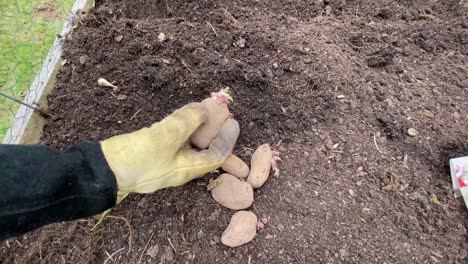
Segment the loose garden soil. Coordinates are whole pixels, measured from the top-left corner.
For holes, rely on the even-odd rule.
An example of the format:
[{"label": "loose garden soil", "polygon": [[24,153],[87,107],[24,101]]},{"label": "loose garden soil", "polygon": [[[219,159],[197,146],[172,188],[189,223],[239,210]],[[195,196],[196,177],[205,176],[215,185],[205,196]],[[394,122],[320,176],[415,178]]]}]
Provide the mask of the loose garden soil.
[{"label": "loose garden soil", "polygon": [[[269,143],[281,152],[282,160],[280,177],[272,176],[264,186],[255,192],[255,201],[251,211],[269,221],[252,242],[237,248],[229,248],[220,244],[220,237],[234,212],[215,203],[205,186],[214,173],[178,188],[166,189],[150,195],[132,195],[112,211],[107,219],[94,231],[90,230],[99,217],[51,225],[0,245],[0,263],[382,263],[466,263],[468,252],[468,215],[464,203],[453,195],[448,164],[450,158],[468,154],[468,1],[458,0],[434,1],[280,0],[232,1],[98,0],[94,9],[79,16],[71,33],[65,37],[63,60],[55,89],[49,97],[49,110],[53,115],[44,128],[43,143],[61,149],[84,140],[95,141],[148,126],[189,102],[202,100],[212,92],[227,86],[231,88],[235,101],[229,107],[242,128],[235,154],[248,162],[254,149],[264,143]],[[97,86],[100,76],[119,86],[118,91]],[[409,127],[418,131],[416,136],[408,136]],[[159,33],[165,33],[167,38],[163,43],[158,38]]]}]

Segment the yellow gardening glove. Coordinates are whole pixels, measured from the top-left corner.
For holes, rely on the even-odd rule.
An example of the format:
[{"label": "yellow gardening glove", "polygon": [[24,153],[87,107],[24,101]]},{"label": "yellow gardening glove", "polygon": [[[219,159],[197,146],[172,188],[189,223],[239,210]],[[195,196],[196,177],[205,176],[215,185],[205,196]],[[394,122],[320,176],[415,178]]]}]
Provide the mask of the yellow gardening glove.
[{"label": "yellow gardening glove", "polygon": [[101,142],[101,146],[105,157],[116,177],[118,188],[117,204],[121,202],[129,193],[150,193],[168,187],[179,186],[220,167],[231,153],[236,142],[239,132],[239,126],[236,120],[230,119],[225,123],[218,135],[206,150],[197,151],[186,147],[181,148],[189,138],[206,119],[206,109],[199,103],[192,103],[176,111],[158,123],[154,123],[151,127],[141,129],[132,133],[116,136]]}]

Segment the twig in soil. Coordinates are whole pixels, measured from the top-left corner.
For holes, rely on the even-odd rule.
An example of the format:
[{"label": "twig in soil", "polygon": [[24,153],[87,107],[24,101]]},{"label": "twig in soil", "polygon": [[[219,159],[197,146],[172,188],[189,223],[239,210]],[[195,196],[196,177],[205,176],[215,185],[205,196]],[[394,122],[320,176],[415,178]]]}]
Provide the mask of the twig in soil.
[{"label": "twig in soil", "polygon": [[453,219],[456,215],[456,214],[450,212],[450,209],[449,211],[451,201],[448,202],[448,203],[442,206],[443,209],[449,219]]},{"label": "twig in soil", "polygon": [[17,240],[14,241],[21,247],[24,246]]},{"label": "twig in soil", "polygon": [[419,14],[419,17],[422,18],[434,20],[435,18],[435,17],[429,14],[427,14],[423,12]]},{"label": "twig in soil", "polygon": [[111,254],[109,254],[106,250],[105,253],[106,253],[108,257],[104,262],[104,264],[105,264],[110,260],[114,261],[114,259],[112,257],[119,252],[125,249],[123,248],[120,249],[115,252]]},{"label": "twig in soil", "polygon": [[155,232],[154,230],[150,237],[141,254],[139,259],[138,264],[141,262],[143,255],[145,252]]},{"label": "twig in soil", "polygon": [[132,245],[132,229],[130,224],[126,218],[118,216],[107,215],[107,218],[119,219],[124,221],[128,227],[129,231],[128,245],[129,247],[127,253],[128,256],[131,251]]},{"label": "twig in soil", "polygon": [[409,154],[405,153],[403,161],[404,167],[409,170],[408,161],[408,155]]},{"label": "twig in soil", "polygon": [[352,47],[357,49],[361,49],[365,47],[361,47],[353,45],[351,42],[347,41],[348,44]]},{"label": "twig in soil", "polygon": [[211,28],[214,33],[219,40],[219,37],[216,31],[211,23],[207,21],[207,23]]},{"label": "twig in soil", "polygon": [[174,246],[169,237],[167,239],[174,252],[174,253],[178,254],[177,251]]},{"label": "twig in soil", "polygon": [[318,186],[322,186],[322,182],[319,181],[321,180],[313,179],[309,179],[306,181],[307,183],[310,182],[316,184]]},{"label": "twig in soil", "polygon": [[230,20],[231,24],[236,28],[240,28],[240,24],[238,20],[235,18],[233,16],[229,11],[223,8],[220,9],[223,11],[223,15],[229,20]]},{"label": "twig in soil", "polygon": [[249,255],[248,260],[248,264],[251,264],[251,255]]},{"label": "twig in soil", "polygon": [[279,147],[282,142],[282,139],[280,140],[279,141],[275,146],[275,147]]},{"label": "twig in soil", "polygon": [[172,10],[169,5],[168,6],[167,0],[165,2],[165,6],[167,14],[172,14]]},{"label": "twig in soil", "polygon": [[133,120],[143,109],[142,108],[138,110],[130,119],[131,120]]},{"label": "twig in soil", "polygon": [[187,63],[184,61],[186,60],[180,59],[182,65],[187,68],[188,71],[193,75],[194,75]]},{"label": "twig in soil", "polygon": [[413,75],[410,76],[414,79],[414,80],[420,84],[424,84],[425,86],[425,83],[419,80]]},{"label": "twig in soil", "polygon": [[380,149],[377,144],[376,137],[375,133],[373,133],[373,138],[375,146],[379,153],[383,154],[383,153]]}]

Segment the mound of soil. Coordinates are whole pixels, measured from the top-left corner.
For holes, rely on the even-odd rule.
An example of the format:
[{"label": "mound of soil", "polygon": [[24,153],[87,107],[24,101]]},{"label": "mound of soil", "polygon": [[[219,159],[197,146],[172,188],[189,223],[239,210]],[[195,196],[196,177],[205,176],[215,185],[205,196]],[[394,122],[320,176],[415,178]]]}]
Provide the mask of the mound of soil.
[{"label": "mound of soil", "polygon": [[[254,148],[264,143],[270,143],[282,153],[282,176],[270,178],[266,185],[255,192],[255,202],[251,210],[260,218],[269,220],[252,243],[233,249],[221,245],[220,238],[233,212],[216,204],[204,187],[213,174],[178,188],[166,189],[150,195],[132,195],[113,210],[103,224],[94,231],[89,231],[98,218],[51,225],[0,245],[1,263],[233,263],[315,263],[319,262],[406,263],[460,263],[466,261],[468,245],[468,215],[462,201],[453,197],[448,164],[449,158],[468,155],[468,103],[468,2],[456,0],[440,1],[354,1],[332,0],[304,1],[192,1],[100,0],[92,11],[80,15],[73,32],[66,37],[63,60],[55,90],[49,97],[50,111],[54,116],[44,128],[43,143],[61,149],[84,140],[100,140],[150,125],[187,103],[204,99],[211,92],[229,86],[235,99],[230,108],[242,127],[235,153],[248,162]],[[120,86],[118,91],[96,86],[100,76]],[[406,134],[409,127],[417,131],[416,137]],[[159,41],[158,33],[166,33],[167,40]]]}]

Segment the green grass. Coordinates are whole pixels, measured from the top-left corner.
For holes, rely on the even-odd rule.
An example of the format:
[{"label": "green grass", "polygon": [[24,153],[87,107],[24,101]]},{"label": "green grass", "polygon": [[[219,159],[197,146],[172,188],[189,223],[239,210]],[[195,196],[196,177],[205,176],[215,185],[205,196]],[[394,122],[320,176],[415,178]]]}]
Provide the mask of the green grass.
[{"label": "green grass", "polygon": [[[44,59],[47,55],[56,36],[60,31],[64,22],[75,0],[0,0],[0,91],[13,96],[21,100],[29,88]],[[0,143],[2,142],[7,130],[14,118],[15,113],[19,107],[18,104],[0,96]]]}]

